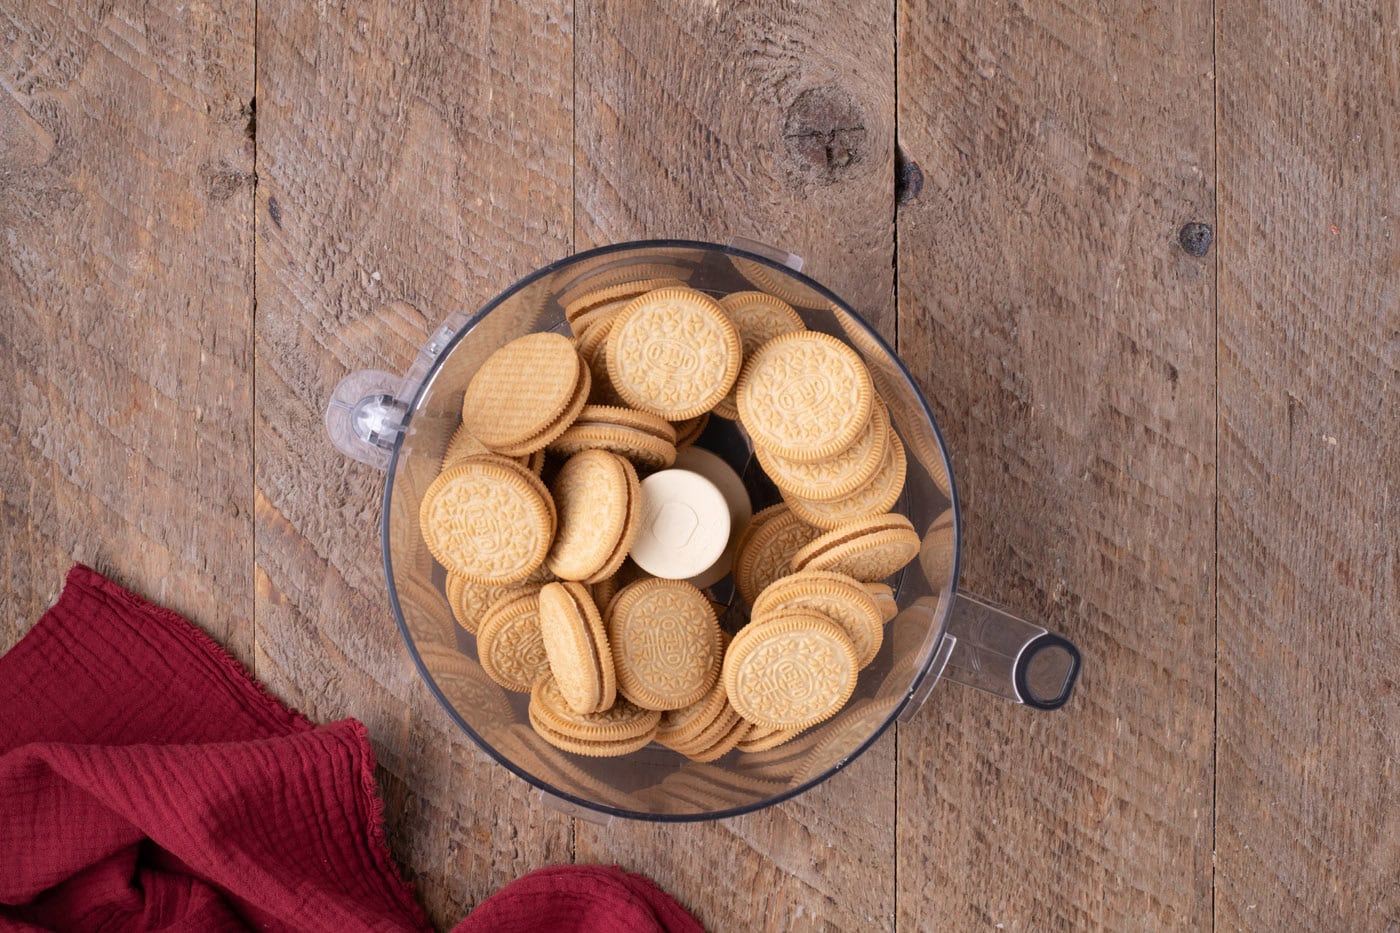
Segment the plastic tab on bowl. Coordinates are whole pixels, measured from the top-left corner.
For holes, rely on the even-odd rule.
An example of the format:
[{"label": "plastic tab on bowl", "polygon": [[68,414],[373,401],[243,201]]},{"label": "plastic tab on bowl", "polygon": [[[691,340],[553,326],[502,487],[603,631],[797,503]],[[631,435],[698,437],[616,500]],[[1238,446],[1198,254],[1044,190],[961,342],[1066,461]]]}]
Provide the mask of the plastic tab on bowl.
[{"label": "plastic tab on bowl", "polygon": [[729,239],[728,243],[730,247],[764,257],[789,268],[797,272],[801,272],[804,266],[804,260],[801,256],[778,248],[772,247],[758,241],[744,237],[734,236]]},{"label": "plastic tab on bowl", "polygon": [[912,688],[910,701],[900,713],[898,721],[904,723],[911,721],[927,701],[933,689],[940,680],[957,644],[956,636],[945,635],[939,645],[926,673]]},{"label": "plastic tab on bowl", "polygon": [[325,427],[333,445],[344,454],[358,461],[383,469],[387,467],[392,449],[401,432],[406,407],[396,396],[403,378],[383,371],[363,370],[348,374],[336,387],[328,404],[325,416]]},{"label": "plastic tab on bowl", "polygon": [[327,405],[325,427],[332,444],[340,451],[353,459],[380,469],[387,469],[393,448],[403,431],[405,417],[413,396],[429,371],[457,334],[470,321],[465,314],[454,312],[429,336],[406,373],[401,375],[375,370],[353,371],[338,383]]}]

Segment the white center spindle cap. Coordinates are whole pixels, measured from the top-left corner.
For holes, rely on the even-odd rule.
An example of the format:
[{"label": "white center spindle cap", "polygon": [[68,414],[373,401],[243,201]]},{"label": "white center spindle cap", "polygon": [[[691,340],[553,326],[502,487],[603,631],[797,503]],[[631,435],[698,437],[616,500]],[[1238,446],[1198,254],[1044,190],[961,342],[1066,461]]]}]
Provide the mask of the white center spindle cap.
[{"label": "white center spindle cap", "polygon": [[674,467],[698,473],[714,483],[728,503],[730,518],[729,542],[719,559],[707,570],[688,580],[694,585],[702,589],[715,584],[731,572],[734,554],[739,535],[752,518],[751,500],[740,476],[724,459],[708,450],[692,446],[679,452]]},{"label": "white center spindle cap", "polygon": [[630,553],[633,560],[645,571],[657,577],[672,579],[688,579],[706,571],[719,560],[728,543],[730,528],[729,504],[713,482],[693,471],[670,468],[651,475],[641,482],[642,503],[640,528]]}]

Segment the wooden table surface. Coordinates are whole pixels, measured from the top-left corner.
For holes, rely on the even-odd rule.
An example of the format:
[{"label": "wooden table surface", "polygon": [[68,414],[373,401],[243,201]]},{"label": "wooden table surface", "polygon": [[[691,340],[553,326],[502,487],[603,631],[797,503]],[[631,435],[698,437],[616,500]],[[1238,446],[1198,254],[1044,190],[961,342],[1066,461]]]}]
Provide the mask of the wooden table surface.
[{"label": "wooden table surface", "polygon": [[[394,849],[436,922],[446,926],[507,880],[549,862],[614,862],[652,875],[713,930],[1122,929],[1395,930],[1400,923],[1400,560],[1397,556],[1397,352],[1400,342],[1400,8],[1394,3],[1219,0],[1113,4],[819,0],[335,4],[237,0],[94,4],[19,0],[0,13],[0,427],[9,439],[0,455],[0,651],[11,646],[54,598],[68,564],[82,560],[189,616],[231,648],[283,699],[319,720],[358,716],[372,732]],[[1038,617],[1079,643],[1086,664],[1074,701],[1060,714],[1037,713],[952,685],[827,785],[770,810],[713,825],[592,824],[557,812],[457,733],[418,680],[388,613],[376,528],[383,475],[339,456],[321,430],[326,397],[349,369],[404,369],[431,328],[451,310],[472,309],[536,265],[598,244],[659,235],[725,240],[738,233],[791,249],[898,344],[950,439],[966,520],[963,585]],[[1215,242],[1202,257],[1182,248],[1179,229],[1207,223]]]}]

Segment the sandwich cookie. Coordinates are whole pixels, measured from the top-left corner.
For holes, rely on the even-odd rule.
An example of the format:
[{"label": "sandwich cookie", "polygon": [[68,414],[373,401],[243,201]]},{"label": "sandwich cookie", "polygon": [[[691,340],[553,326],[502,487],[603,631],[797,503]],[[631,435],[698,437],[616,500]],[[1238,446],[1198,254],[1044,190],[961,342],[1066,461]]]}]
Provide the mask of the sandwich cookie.
[{"label": "sandwich cookie", "polygon": [[587,400],[592,378],[570,339],[555,333],[533,333],[513,340],[491,354],[472,378],[463,396],[463,425],[473,438],[492,451],[509,456],[522,456],[543,448],[571,423]]},{"label": "sandwich cookie", "polygon": [[570,709],[580,714],[601,712],[611,707],[616,699],[616,681],[612,655],[601,617],[586,586],[575,581],[546,584],[539,593],[539,620],[548,667]]},{"label": "sandwich cookie", "polygon": [[634,467],[626,458],[606,451],[594,449],[575,454],[564,464],[554,482],[552,494],[558,514],[557,533],[546,559],[546,567],[561,579],[595,583],[612,576],[625,560],[637,532],[641,510],[641,490]]},{"label": "sandwich cookie", "polygon": [[687,288],[663,288],[635,298],[618,316],[607,339],[607,364],[611,383],[629,404],[675,422],[694,417],[712,409],[732,388],[740,370],[741,352],[738,333],[718,303],[703,293]]},{"label": "sandwich cookie", "polygon": [[480,456],[457,461],[429,484],[419,510],[419,524],[429,551],[442,566],[475,584],[501,584],[522,581],[541,566],[553,540],[557,520],[553,501],[540,479],[517,464],[496,457]]},{"label": "sandwich cookie", "polygon": [[792,560],[792,570],[824,570],[844,574],[864,582],[874,582],[886,579],[909,563],[920,551],[920,538],[907,518],[895,512],[846,523],[818,537],[794,554]]}]

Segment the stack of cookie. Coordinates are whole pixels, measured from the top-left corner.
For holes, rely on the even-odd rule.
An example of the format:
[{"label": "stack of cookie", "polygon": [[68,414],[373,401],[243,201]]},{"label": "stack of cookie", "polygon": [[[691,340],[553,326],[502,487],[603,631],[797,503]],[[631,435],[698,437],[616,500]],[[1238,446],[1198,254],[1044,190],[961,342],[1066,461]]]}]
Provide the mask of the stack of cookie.
[{"label": "stack of cookie", "polygon": [[716,760],[735,748],[749,735],[752,725],[741,717],[729,701],[727,690],[723,682],[717,679],[712,688],[699,700],[680,709],[663,713],[656,738],[659,743],[680,753],[694,761],[705,762]]},{"label": "stack of cookie", "polygon": [[[903,489],[905,450],[858,354],[835,337],[809,330],[792,306],[765,291],[740,291],[718,299],[685,286],[677,272],[660,266],[565,296],[564,309],[573,337],[535,333],[508,343],[486,360],[464,392],[462,423],[449,442],[441,473],[424,494],[419,519],[428,549],[447,570],[447,596],[455,619],[474,636],[482,670],[505,689],[529,693],[529,722],[542,739],[570,753],[599,756],[625,755],[655,741],[696,761],[708,763],[734,750],[753,753],[772,749],[837,713],[852,695],[860,671],[880,653],[884,625],[897,610],[892,589],[882,583],[917,554],[920,538],[905,517],[890,512]],[[668,468],[704,432],[712,414],[740,422],[784,501],[760,512],[735,533],[733,580],[751,620],[730,638],[717,621],[728,607],[685,581],[649,577],[627,560],[642,520],[640,474]]]},{"label": "stack of cookie", "polygon": [[849,521],[890,511],[902,491],[907,466],[904,449],[891,423],[887,409],[875,391],[870,375],[859,355],[835,336],[812,332],[794,332],[768,341],[747,360],[736,393],[739,418],[752,440],[757,458],[794,512],[806,523],[829,530]]},{"label": "stack of cookie", "polygon": [[582,409],[577,420],[549,445],[549,452],[568,457],[582,450],[595,449],[608,450],[629,458],[643,467],[666,468],[674,463],[679,446],[677,428],[665,419],[647,411],[612,405],[590,404]]},{"label": "stack of cookie", "polygon": [[[613,756],[642,748],[655,738],[664,712],[685,708],[715,691],[723,655],[722,635],[713,607],[697,588],[681,580],[645,579],[624,586],[601,613],[592,593],[579,583],[551,582],[540,589],[538,625],[542,638],[544,661],[532,685],[528,717],[540,736],[560,749],[586,755]],[[710,752],[709,746],[694,751]]]}]

